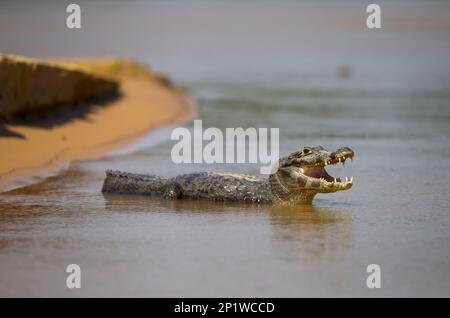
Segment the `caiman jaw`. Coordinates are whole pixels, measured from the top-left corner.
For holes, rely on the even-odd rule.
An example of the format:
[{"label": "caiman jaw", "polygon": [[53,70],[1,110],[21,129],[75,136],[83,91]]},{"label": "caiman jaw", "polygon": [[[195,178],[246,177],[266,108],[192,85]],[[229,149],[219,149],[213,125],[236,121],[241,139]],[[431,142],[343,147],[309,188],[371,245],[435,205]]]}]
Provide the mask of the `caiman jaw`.
[{"label": "caiman jaw", "polygon": [[354,154],[349,148],[343,148],[331,154],[321,161],[317,163],[313,164],[302,164],[299,168],[299,172],[305,176],[310,180],[310,184],[318,185],[318,192],[332,192],[351,189],[353,182],[353,177],[335,178],[329,175],[325,168],[328,165],[334,165],[340,163],[344,165],[347,159],[353,160]]}]

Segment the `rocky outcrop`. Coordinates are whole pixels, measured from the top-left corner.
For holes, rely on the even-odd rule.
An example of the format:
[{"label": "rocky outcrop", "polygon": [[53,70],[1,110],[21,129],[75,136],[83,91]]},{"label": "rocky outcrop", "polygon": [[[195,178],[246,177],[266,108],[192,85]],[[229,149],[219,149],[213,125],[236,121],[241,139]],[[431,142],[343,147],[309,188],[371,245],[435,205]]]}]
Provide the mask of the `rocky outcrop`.
[{"label": "rocky outcrop", "polygon": [[19,114],[38,111],[56,107],[62,105],[74,105],[79,103],[117,94],[119,90],[119,82],[111,77],[104,76],[70,64],[45,62],[12,55],[0,55],[0,117],[9,119]]}]

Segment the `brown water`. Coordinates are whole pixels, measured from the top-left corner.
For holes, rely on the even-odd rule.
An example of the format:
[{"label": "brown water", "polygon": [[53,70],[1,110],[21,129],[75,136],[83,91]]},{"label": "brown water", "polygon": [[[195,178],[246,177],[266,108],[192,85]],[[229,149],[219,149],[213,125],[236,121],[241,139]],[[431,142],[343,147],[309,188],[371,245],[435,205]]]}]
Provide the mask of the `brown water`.
[{"label": "brown water", "polygon": [[[285,2],[252,4],[196,2],[176,5],[159,2],[133,2],[126,6],[122,4],[80,3],[86,15],[84,29],[75,33],[59,28],[64,21],[57,13],[62,5],[52,4],[26,11],[14,4],[4,4],[0,14],[0,46],[8,52],[42,56],[61,55],[67,56],[111,54],[141,58],[159,70],[170,72],[179,84],[187,87],[199,102],[198,116],[206,127],[280,127],[280,152],[288,153],[304,145],[322,145],[328,148],[348,146],[356,151],[356,159],[351,165],[327,169],[334,175],[354,175],[355,185],[349,192],[318,196],[313,205],[285,208],[185,201],[169,202],[146,197],[104,196],[99,192],[106,168],[168,175],[203,170],[217,170],[257,174],[259,169],[253,165],[173,165],[170,159],[170,128],[149,135],[130,149],[95,161],[74,163],[66,170],[38,183],[0,195],[0,296],[450,296],[450,91],[450,3],[438,1],[416,2],[408,1],[382,2],[383,30],[369,31],[362,26],[365,9],[360,3],[334,2]],[[65,267],[72,263],[80,264],[82,271],[82,289],[67,290]],[[382,289],[371,290],[366,287],[366,266],[372,263],[380,264],[382,273]],[[34,21],[41,27],[29,28]]]}]

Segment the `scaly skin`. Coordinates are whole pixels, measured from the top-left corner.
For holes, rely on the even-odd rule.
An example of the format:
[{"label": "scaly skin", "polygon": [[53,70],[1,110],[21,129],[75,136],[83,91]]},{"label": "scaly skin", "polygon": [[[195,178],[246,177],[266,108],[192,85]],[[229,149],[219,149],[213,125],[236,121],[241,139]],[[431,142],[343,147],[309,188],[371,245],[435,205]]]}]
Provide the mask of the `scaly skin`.
[{"label": "scaly skin", "polygon": [[253,176],[227,173],[207,172],[185,174],[170,178],[164,178],[152,175],[135,174],[116,171],[107,171],[102,190],[103,193],[154,195],[170,199],[204,199],[218,201],[231,201],[262,204],[310,204],[317,193],[328,193],[351,189],[353,182],[352,178],[344,181],[332,178],[324,169],[329,164],[344,163],[347,158],[353,159],[354,153],[350,148],[344,147],[334,152],[330,152],[320,147],[306,147],[278,160],[278,170],[265,179],[260,179]]}]

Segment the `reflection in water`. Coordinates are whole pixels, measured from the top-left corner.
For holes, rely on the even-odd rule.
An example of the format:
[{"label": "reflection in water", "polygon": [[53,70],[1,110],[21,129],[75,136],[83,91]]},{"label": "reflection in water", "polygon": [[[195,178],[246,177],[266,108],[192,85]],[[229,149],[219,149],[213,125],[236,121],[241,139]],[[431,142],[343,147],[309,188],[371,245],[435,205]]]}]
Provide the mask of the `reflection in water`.
[{"label": "reflection in water", "polygon": [[274,244],[283,245],[283,241],[294,247],[296,253],[290,253],[288,257],[292,259],[298,258],[315,256],[319,257],[329,251],[336,251],[350,246],[352,238],[352,216],[351,211],[340,208],[305,205],[289,206],[253,205],[234,203],[213,202],[200,200],[166,200],[155,197],[122,195],[104,195],[105,201],[105,209],[112,212],[123,213],[130,213],[156,211],[182,214],[187,215],[191,214],[198,215],[227,215],[231,224],[239,216],[247,216],[250,223],[252,217],[267,216],[268,223],[272,226]]},{"label": "reflection in water", "polygon": [[228,202],[215,202],[204,200],[167,200],[156,197],[136,195],[125,195],[103,194],[105,201],[105,209],[109,211],[120,212],[127,213],[126,206],[131,207],[130,211],[157,211],[171,211],[175,213],[194,214],[216,213],[219,214],[235,213],[252,214],[262,212],[267,208],[263,206],[250,205]]},{"label": "reflection in water", "polygon": [[269,208],[271,219],[271,224],[274,229],[274,241],[281,241],[296,242],[294,245],[295,253],[290,254],[290,257],[302,257],[320,256],[330,251],[342,250],[351,245],[352,237],[352,215],[350,211],[339,208],[325,207],[305,205],[299,206],[274,206]]}]

